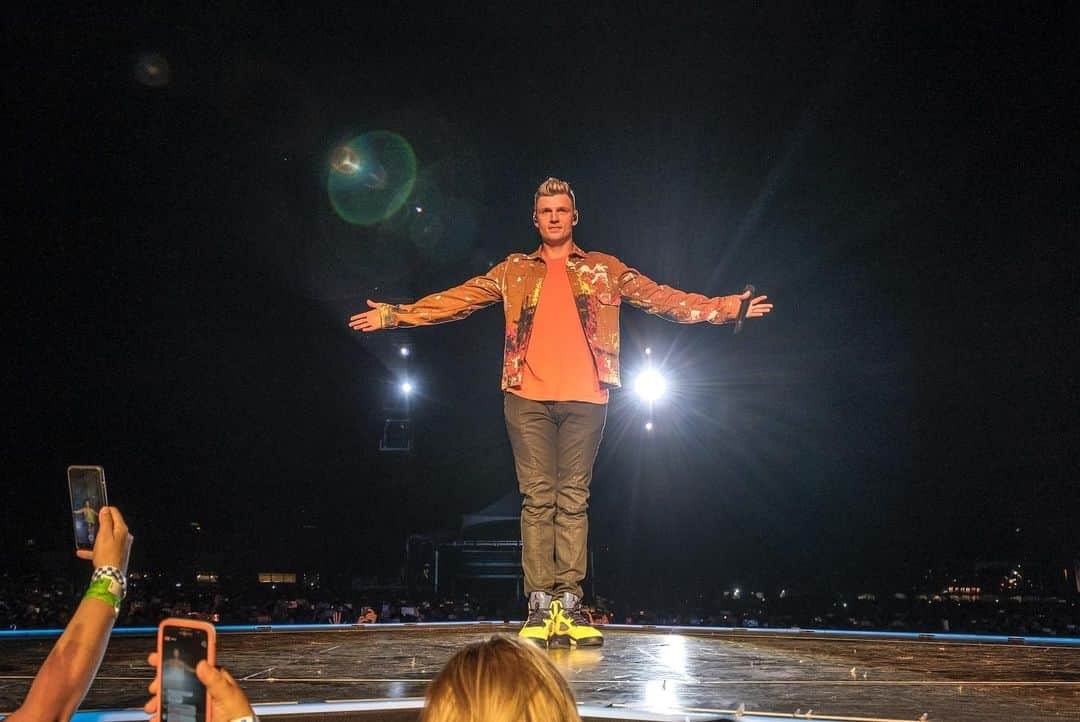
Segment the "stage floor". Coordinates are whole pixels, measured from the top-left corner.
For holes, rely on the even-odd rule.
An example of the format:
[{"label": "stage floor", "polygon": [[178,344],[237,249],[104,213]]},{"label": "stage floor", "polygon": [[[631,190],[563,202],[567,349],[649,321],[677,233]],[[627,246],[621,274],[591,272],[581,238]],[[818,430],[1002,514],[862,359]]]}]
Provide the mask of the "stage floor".
[{"label": "stage floor", "polygon": [[[921,636],[852,636],[789,630],[726,630],[608,626],[604,647],[590,650],[552,650],[547,653],[568,678],[579,703],[612,709],[731,714],[743,704],[747,715],[774,714],[788,718],[813,711],[813,717],[915,720],[925,713],[928,720],[1080,720],[1080,645]],[[254,703],[308,702],[422,697],[427,685],[447,659],[465,644],[495,633],[516,633],[517,625],[478,624],[470,625],[384,625],[293,631],[278,626],[268,631],[221,632],[218,645],[219,660],[238,678]],[[149,635],[119,634],[115,636],[82,710],[142,707],[151,675],[144,659],[155,643]],[[11,712],[25,692],[54,639],[29,639],[0,635],[0,712]]]}]

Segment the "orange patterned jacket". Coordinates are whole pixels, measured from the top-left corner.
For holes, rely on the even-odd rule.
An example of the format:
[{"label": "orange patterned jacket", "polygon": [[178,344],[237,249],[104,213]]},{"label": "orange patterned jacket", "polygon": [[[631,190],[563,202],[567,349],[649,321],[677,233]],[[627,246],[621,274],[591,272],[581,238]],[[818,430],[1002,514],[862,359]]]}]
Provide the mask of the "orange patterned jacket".
[{"label": "orange patterned jacket", "polygon": [[[620,387],[619,356],[619,305],[624,301],[649,313],[680,323],[706,322],[718,324],[734,321],[741,302],[737,295],[710,298],[700,294],[684,292],[655,282],[612,255],[585,251],[573,244],[566,263],[577,309],[596,367],[601,388]],[[502,390],[519,387],[527,348],[546,270],[546,264],[540,253],[542,246],[530,254],[513,253],[487,272],[453,288],[424,297],[411,304],[383,304],[378,309],[383,328],[420,326],[462,319],[479,309],[502,300],[506,322]]]}]

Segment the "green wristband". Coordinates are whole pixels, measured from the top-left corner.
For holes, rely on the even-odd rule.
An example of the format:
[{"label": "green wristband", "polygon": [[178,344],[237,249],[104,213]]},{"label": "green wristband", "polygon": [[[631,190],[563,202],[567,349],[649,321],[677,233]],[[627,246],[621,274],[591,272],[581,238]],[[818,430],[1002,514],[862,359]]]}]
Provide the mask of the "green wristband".
[{"label": "green wristband", "polygon": [[121,602],[121,598],[112,592],[111,587],[116,583],[107,578],[99,578],[91,583],[84,595],[83,599],[97,599],[110,605],[113,609],[115,613],[119,613]]}]

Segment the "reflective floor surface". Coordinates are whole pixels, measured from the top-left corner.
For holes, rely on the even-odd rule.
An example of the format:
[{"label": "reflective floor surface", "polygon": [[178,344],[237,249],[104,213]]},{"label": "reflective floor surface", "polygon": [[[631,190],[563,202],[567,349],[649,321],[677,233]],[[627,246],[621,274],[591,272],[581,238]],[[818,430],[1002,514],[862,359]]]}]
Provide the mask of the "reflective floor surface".
[{"label": "reflective floor surface", "polygon": [[[925,713],[928,720],[1080,720],[1080,645],[941,640],[934,638],[850,637],[799,632],[645,628],[607,628],[605,646],[588,650],[552,650],[547,653],[569,680],[579,703],[614,709],[731,714],[742,705],[747,714],[803,715],[915,720]],[[423,697],[427,684],[455,650],[494,633],[516,633],[516,625],[330,627],[325,631],[252,631],[220,634],[218,642],[218,662],[230,668],[255,703]],[[151,673],[144,661],[155,641],[148,636],[115,636],[82,709],[131,708],[143,705]],[[0,638],[0,711],[12,711],[24,694],[54,640],[4,638]]]}]

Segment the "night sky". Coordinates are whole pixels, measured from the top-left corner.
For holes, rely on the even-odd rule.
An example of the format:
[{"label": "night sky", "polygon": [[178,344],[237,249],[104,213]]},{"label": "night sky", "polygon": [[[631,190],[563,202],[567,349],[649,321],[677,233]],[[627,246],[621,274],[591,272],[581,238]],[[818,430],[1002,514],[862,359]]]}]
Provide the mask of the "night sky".
[{"label": "night sky", "polygon": [[[314,563],[367,575],[396,575],[407,534],[456,530],[460,517],[516,488],[499,392],[502,316],[497,305],[455,324],[359,337],[345,323],[367,300],[404,301],[451,286],[538,242],[530,220],[532,191],[549,174],[573,183],[582,217],[574,236],[580,246],[613,253],[656,280],[711,295],[737,293],[749,281],[776,302],[775,312],[733,336],[730,327],[672,325],[624,306],[622,360],[627,381],[649,345],[676,387],[645,433],[646,413],[628,388],[614,394],[592,488],[592,543],[609,550],[597,567],[601,594],[711,584],[900,587],[932,567],[997,559],[1056,562],[1079,555],[1077,258],[1075,22],[1048,9],[933,9],[858,2],[784,6],[716,3],[709,9],[642,3],[421,8],[423,3],[264,10],[257,4],[198,13],[151,1],[130,12],[87,7],[7,23],[7,163],[3,392],[3,559],[27,560],[26,540],[64,560],[71,542],[64,470],[72,462],[104,465],[112,501],[127,513],[136,536],[135,565],[301,569]],[[333,148],[372,129],[394,131],[412,144],[419,171],[413,194],[400,212],[376,226],[352,225],[335,214],[326,187]],[[414,455],[379,454],[377,443],[401,373],[400,342],[412,344]],[[155,88],[136,73],[149,52],[168,61],[168,82]]]}]

